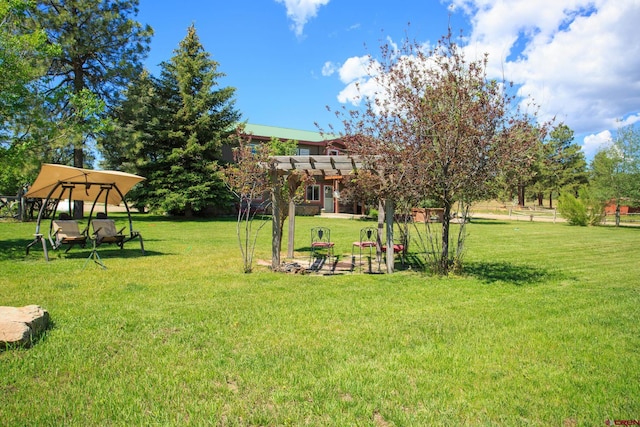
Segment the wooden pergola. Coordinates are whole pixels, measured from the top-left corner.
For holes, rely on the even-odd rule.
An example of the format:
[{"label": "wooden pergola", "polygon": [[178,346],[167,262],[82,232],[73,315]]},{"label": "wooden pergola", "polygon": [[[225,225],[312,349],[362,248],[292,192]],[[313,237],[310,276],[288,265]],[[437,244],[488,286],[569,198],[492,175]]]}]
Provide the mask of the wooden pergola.
[{"label": "wooden pergola", "polygon": [[271,158],[276,164],[277,171],[287,172],[293,170],[302,171],[310,175],[319,176],[344,176],[353,174],[355,170],[362,168],[362,160],[359,156],[321,155],[315,156],[272,156]]},{"label": "wooden pergola", "polygon": [[[351,175],[363,167],[363,160],[361,156],[336,155],[307,155],[303,156],[271,156],[271,173],[281,176],[289,174],[293,171],[299,171],[313,177],[341,177]],[[287,257],[293,258],[294,254],[295,220],[295,204],[290,200],[288,214],[289,220]],[[393,248],[393,217],[394,211],[393,202],[388,200],[385,204],[386,244],[388,248]],[[386,251],[386,260],[387,272],[393,272],[394,266],[394,250]],[[273,220],[273,233],[280,232],[279,225],[274,211]],[[278,249],[273,245],[272,264],[279,258],[279,253],[275,253]],[[274,208],[277,204],[277,200],[272,200]]]}]

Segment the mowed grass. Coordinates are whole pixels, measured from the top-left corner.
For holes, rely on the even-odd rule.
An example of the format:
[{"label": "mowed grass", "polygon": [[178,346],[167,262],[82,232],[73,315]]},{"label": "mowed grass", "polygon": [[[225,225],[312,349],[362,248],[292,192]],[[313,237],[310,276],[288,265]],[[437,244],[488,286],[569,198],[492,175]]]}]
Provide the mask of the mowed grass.
[{"label": "mowed grass", "polygon": [[[50,312],[54,326],[31,348],[0,352],[0,419],[2,425],[275,425],[439,426],[459,425],[598,426],[608,421],[640,419],[640,228],[580,228],[559,224],[478,220],[470,223],[465,275],[443,278],[430,277],[411,270],[388,275],[343,274],[334,276],[276,274],[256,265],[254,274],[243,274],[233,220],[172,221],[162,217],[136,216],[134,225],[144,236],[147,255],[141,257],[137,241],[129,242],[123,251],[106,247],[99,250],[108,270],[85,262],[89,250],[73,249],[68,255],[54,253],[48,264],[37,246],[27,258],[23,249],[31,240],[35,224],[0,223],[0,305],[40,304]],[[349,254],[362,221],[298,217],[295,248],[302,257],[309,245],[309,229],[317,224],[330,226],[338,254]],[[255,259],[270,260],[270,228],[262,230]]]}]

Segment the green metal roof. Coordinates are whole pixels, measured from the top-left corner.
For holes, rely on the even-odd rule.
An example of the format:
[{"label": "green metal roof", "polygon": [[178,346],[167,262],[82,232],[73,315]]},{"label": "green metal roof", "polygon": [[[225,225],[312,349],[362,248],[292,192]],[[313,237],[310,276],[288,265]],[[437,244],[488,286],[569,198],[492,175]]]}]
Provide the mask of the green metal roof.
[{"label": "green metal roof", "polygon": [[319,142],[335,138],[333,135],[327,135],[323,136],[320,132],[309,131],[278,127],[252,124],[247,123],[245,126],[245,131],[256,136],[261,136],[274,137],[287,140]]}]

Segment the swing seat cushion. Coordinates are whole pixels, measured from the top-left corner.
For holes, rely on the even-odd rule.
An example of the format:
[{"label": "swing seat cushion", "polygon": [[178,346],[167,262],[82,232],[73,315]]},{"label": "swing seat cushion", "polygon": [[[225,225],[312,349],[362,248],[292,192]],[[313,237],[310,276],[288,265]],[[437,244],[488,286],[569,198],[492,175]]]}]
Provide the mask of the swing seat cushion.
[{"label": "swing seat cushion", "polygon": [[115,222],[110,219],[93,219],[92,222],[95,237],[98,243],[119,243],[123,241],[125,237],[122,233],[121,235],[122,230],[118,231],[116,229]]},{"label": "swing seat cushion", "polygon": [[77,221],[73,220],[53,220],[53,230],[56,237],[56,241],[62,244],[67,243],[84,243],[87,238],[86,234],[81,233],[79,229],[79,225]]}]

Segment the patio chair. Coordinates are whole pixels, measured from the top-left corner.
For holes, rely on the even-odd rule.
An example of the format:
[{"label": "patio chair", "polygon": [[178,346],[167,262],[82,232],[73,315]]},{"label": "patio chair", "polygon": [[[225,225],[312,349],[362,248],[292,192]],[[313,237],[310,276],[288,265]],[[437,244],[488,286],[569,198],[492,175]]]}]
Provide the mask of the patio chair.
[{"label": "patio chair", "polygon": [[375,252],[378,265],[378,271],[380,271],[380,259],[378,255],[378,250],[379,246],[378,241],[378,232],[377,228],[371,227],[365,227],[360,230],[360,240],[352,243],[352,270],[355,270],[356,252],[356,247],[358,251],[360,271],[362,271],[362,265],[363,249],[366,253],[368,249],[368,272],[372,274],[372,259]]},{"label": "patio chair", "polygon": [[120,230],[116,230],[115,221],[107,218],[105,214],[98,214],[96,218],[92,220],[92,224],[94,232],[93,234],[97,245],[104,243],[117,244],[122,250],[126,236],[122,233],[126,227],[121,228]]},{"label": "patio chair", "polygon": [[315,227],[311,229],[311,247],[310,266],[315,265],[314,261],[319,260],[318,266],[321,267],[327,259],[334,257],[333,250],[334,246],[334,242],[331,241],[330,234],[330,229],[326,227]]},{"label": "patio chair", "polygon": [[79,223],[71,218],[67,213],[61,213],[58,220],[52,220],[52,229],[53,233],[50,238],[51,244],[54,250],[59,248],[64,245],[69,245],[65,251],[66,254],[74,245],[85,246],[88,236],[88,231],[87,229],[80,231]]},{"label": "patio chair", "polygon": [[[393,246],[393,250],[394,256],[399,253],[401,260],[401,262],[404,267],[405,263],[405,258],[407,247],[408,236],[402,234],[399,240],[394,240]],[[382,252],[385,253],[387,252],[387,244],[381,246]]]}]

